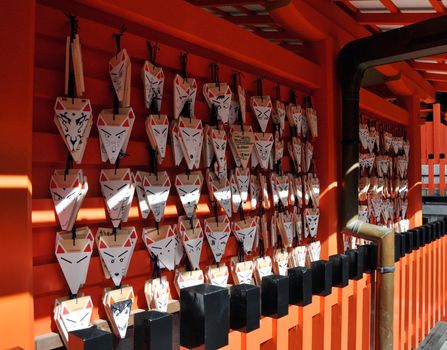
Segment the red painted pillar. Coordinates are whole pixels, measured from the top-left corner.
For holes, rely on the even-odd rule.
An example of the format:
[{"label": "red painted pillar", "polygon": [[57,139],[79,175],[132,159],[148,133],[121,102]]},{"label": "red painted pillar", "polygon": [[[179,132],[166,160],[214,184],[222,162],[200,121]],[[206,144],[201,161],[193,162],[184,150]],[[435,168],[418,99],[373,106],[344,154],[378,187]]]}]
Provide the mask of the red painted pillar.
[{"label": "red painted pillar", "polygon": [[403,107],[409,112],[410,120],[408,127],[408,138],[410,142],[410,152],[408,170],[409,187],[407,216],[410,220],[411,227],[415,227],[422,224],[422,197],[421,162],[421,134],[420,130],[421,120],[419,116],[420,112],[419,100],[419,96],[414,95],[403,97],[400,101]]},{"label": "red painted pillar", "polygon": [[317,173],[320,183],[320,207],[319,238],[322,244],[322,258],[328,258],[328,256],[337,253],[338,207],[338,185],[337,178],[341,154],[339,141],[339,119],[336,113],[338,97],[338,86],[336,82],[335,62],[338,53],[332,38],[329,37],[321,41],[312,44],[312,49],[317,62],[321,68],[321,88],[315,91],[315,103],[318,115],[318,140],[315,144],[315,151],[317,162]]},{"label": "red painted pillar", "polygon": [[31,0],[4,1],[1,6],[2,18],[0,22],[0,75],[2,79],[0,86],[0,94],[2,98],[0,138],[1,142],[0,153],[0,221],[2,226],[1,243],[3,251],[0,257],[0,349],[16,347],[27,349],[33,349],[32,252],[31,217],[31,172],[32,138],[33,83],[35,2]]}]

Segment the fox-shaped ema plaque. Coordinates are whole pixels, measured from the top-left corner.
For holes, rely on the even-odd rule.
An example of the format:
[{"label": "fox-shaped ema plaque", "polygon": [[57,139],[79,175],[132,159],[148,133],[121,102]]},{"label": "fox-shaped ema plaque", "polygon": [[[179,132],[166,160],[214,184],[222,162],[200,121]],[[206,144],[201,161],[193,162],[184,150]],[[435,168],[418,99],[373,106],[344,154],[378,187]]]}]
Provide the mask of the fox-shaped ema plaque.
[{"label": "fox-shaped ema plaque", "polygon": [[157,154],[157,158],[158,164],[162,164],[165,158],[166,154],[166,148],[169,130],[169,123],[167,115],[151,115],[147,117],[145,122],[146,130],[152,149],[156,150]]},{"label": "fox-shaped ema plaque", "polygon": [[[91,256],[93,249],[93,237],[90,230],[86,228],[90,233],[84,234],[80,231],[76,239],[73,239],[71,233],[58,233],[55,245],[55,254],[71,292],[71,294],[76,295],[81,285],[85,283]],[[85,229],[78,229],[81,231]],[[86,238],[79,238],[84,236]]]},{"label": "fox-shaped ema plaque", "polygon": [[71,155],[76,163],[80,165],[84,154],[91,128],[93,124],[92,111],[90,101],[87,99],[62,97],[58,97],[56,100],[54,110],[55,112],[54,121],[61,136]]},{"label": "fox-shaped ema plaque", "polygon": [[109,160],[111,164],[115,164],[118,158],[126,152],[131,132],[135,119],[135,115],[131,107],[126,108],[120,108],[118,114],[114,114],[112,109],[103,109],[99,115],[97,120],[97,124],[99,136],[101,155],[102,162]]},{"label": "fox-shaped ema plaque", "polygon": [[118,227],[121,222],[127,222],[128,216],[135,190],[134,184],[132,180],[131,171],[127,167],[122,169],[102,169],[100,175],[100,181],[101,189],[110,218],[114,227]]},{"label": "fox-shaped ema plaque", "polygon": [[55,322],[65,346],[68,347],[68,342],[69,332],[84,329],[91,327],[92,312],[93,310],[93,304],[90,296],[85,296],[72,299],[58,299],[55,301],[54,314],[53,314]]},{"label": "fox-shaped ema plaque", "polygon": [[171,186],[171,182],[169,177],[166,171],[161,171],[155,174],[146,174],[143,180],[143,187],[151,210],[153,214],[154,218],[156,222],[160,222],[164,216],[167,200],[168,200]]},{"label": "fox-shaped ema plaque", "polygon": [[218,264],[225,254],[225,250],[231,231],[230,222],[229,218],[225,215],[215,218],[206,218],[204,221],[205,234],[212,251],[215,260]]},{"label": "fox-shaped ema plaque", "polygon": [[248,255],[250,255],[252,251],[257,229],[257,217],[249,217],[244,220],[240,220],[235,222],[232,222],[231,227],[232,225],[232,231],[235,236],[237,240],[242,242],[244,251]]},{"label": "fox-shaped ema plaque", "polygon": [[143,81],[144,93],[145,107],[149,110],[154,103],[158,112],[161,110],[161,104],[163,99],[164,77],[165,79],[164,73],[162,68],[155,65],[148,61],[145,61],[143,66],[141,75]]},{"label": "fox-shaped ema plaque", "polygon": [[87,178],[83,176],[83,171],[79,169],[71,169],[67,172],[64,170],[55,170],[50,181],[50,190],[55,209],[60,225],[63,230],[71,230],[76,220],[80,208],[88,190]]},{"label": "fox-shaped ema plaque", "polygon": [[113,332],[118,338],[124,339],[126,335],[129,319],[131,312],[132,307],[134,300],[134,292],[132,286],[128,286],[117,289],[109,290],[104,293],[103,300],[103,304],[111,326]]},{"label": "fox-shaped ema plaque", "polygon": [[212,83],[206,83],[203,87],[203,94],[207,103],[209,108],[214,108],[217,114],[217,118],[225,124],[227,124],[229,120],[229,116],[232,94],[230,87],[227,83],[222,83],[218,84]]},{"label": "fox-shaped ema plaque", "polygon": [[188,175],[184,174],[176,175],[175,184],[176,188],[185,212],[188,217],[192,217],[195,212],[200,198],[200,194],[203,181],[199,175],[193,173]]},{"label": "fox-shaped ema plaque", "polygon": [[175,266],[175,256],[176,248],[175,233],[173,227],[169,225],[164,225],[157,228],[143,228],[142,238],[149,252],[157,256],[159,263],[161,268],[166,267],[169,271],[173,271]]},{"label": "fox-shaped ema plaque", "polygon": [[221,287],[226,288],[228,283],[229,273],[227,265],[224,263],[215,265],[208,266],[208,268],[206,274],[206,279],[207,283]]},{"label": "fox-shaped ema plaque", "polygon": [[122,49],[120,52],[112,57],[109,62],[109,74],[117,97],[123,107],[127,107],[130,106],[131,79],[131,64],[130,59],[127,53],[126,49]]},{"label": "fox-shaped ema plaque", "polygon": [[260,126],[262,132],[265,132],[272,112],[272,107],[273,107],[270,96],[251,96],[251,107],[257,119]]},{"label": "fox-shaped ema plaque", "polygon": [[136,243],[137,237],[135,228],[117,229],[115,234],[112,229],[99,228],[96,239],[98,250],[102,261],[104,265],[103,266],[110,276],[116,286],[120,286],[122,278],[126,275]]},{"label": "fox-shaped ema plaque", "polygon": [[195,79],[189,78],[184,78],[177,74],[174,79],[173,87],[174,93],[174,118],[177,119],[180,117],[183,110],[186,104],[188,104],[188,110],[189,116],[193,116],[195,109],[195,102],[197,90],[197,84]]}]

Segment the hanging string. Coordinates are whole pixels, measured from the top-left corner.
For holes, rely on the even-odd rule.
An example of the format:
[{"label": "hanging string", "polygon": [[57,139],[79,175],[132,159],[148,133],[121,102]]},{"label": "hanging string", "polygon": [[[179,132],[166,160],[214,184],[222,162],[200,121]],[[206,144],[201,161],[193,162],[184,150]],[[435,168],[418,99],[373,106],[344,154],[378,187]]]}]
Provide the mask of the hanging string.
[{"label": "hanging string", "polygon": [[67,152],[66,164],[64,174],[64,181],[66,181],[66,177],[68,176],[70,169],[74,168],[73,167],[73,158],[70,152]]},{"label": "hanging string", "polygon": [[[185,82],[188,78],[187,77],[187,71],[188,53],[185,52],[180,54],[181,74]],[[191,102],[189,98],[188,98],[185,103],[183,108],[180,114],[181,116],[192,118],[191,114],[191,110],[190,106]]]},{"label": "hanging string", "polygon": [[186,53],[181,53],[180,55],[181,71],[181,75],[184,79],[185,81],[187,78],[187,69],[188,53],[184,52]]},{"label": "hanging string", "polygon": [[232,90],[235,95],[238,93],[238,82],[240,85],[240,79],[241,73],[242,72],[236,71],[232,73]]},{"label": "hanging string", "polygon": [[73,244],[74,247],[76,243],[77,234],[76,231],[76,226],[74,223],[71,231],[71,232]]},{"label": "hanging string", "polygon": [[149,157],[149,172],[152,173],[156,174],[158,177],[157,160],[157,152],[152,148],[150,144],[147,147],[147,149]]},{"label": "hanging string", "polygon": [[289,103],[295,105],[296,105],[296,95],[294,90],[292,89],[290,89],[289,92]]},{"label": "hanging string", "polygon": [[264,258],[265,254],[264,240],[262,239],[260,239],[259,244],[259,253],[261,258]]},{"label": "hanging string", "polygon": [[152,45],[150,41],[148,41],[146,42],[149,53],[149,62],[153,64],[154,66],[158,66],[156,64],[156,59],[157,53],[160,49],[157,44]]},{"label": "hanging string", "polygon": [[[121,51],[121,38],[126,30],[124,23],[121,27],[121,28],[119,33],[114,33],[113,36],[114,40],[115,38],[116,50],[116,57]],[[115,89],[113,89],[114,98],[113,103],[113,120],[115,120],[116,114],[119,114],[119,100],[117,95]]]},{"label": "hanging string", "polygon": [[[219,68],[218,64],[214,63],[210,63],[211,77],[211,81],[216,85],[220,92]],[[211,120],[210,124],[213,125],[217,125],[218,121],[218,110],[215,104],[211,104]]]},{"label": "hanging string", "polygon": [[275,87],[276,99],[277,101],[281,101],[281,88],[279,82]]},{"label": "hanging string", "polygon": [[75,93],[75,78],[73,58],[72,45],[71,45],[74,41],[78,32],[79,27],[77,18],[74,15],[66,14],[66,16],[69,20],[70,30],[70,37],[69,54],[69,58],[68,89],[68,97],[72,98],[72,103],[74,103]]},{"label": "hanging string", "polygon": [[262,82],[263,78],[259,77],[256,79],[257,89],[257,95],[261,97],[261,100],[263,100],[263,89]]},{"label": "hanging string", "polygon": [[160,278],[161,276],[161,269],[160,269],[158,256],[151,252],[150,255],[150,259],[152,263],[153,268],[152,270],[152,274],[151,274],[153,279]]},{"label": "hanging string", "polygon": [[237,244],[237,251],[238,261],[240,262],[244,262],[244,253],[243,242],[240,240],[238,239],[236,240]]}]

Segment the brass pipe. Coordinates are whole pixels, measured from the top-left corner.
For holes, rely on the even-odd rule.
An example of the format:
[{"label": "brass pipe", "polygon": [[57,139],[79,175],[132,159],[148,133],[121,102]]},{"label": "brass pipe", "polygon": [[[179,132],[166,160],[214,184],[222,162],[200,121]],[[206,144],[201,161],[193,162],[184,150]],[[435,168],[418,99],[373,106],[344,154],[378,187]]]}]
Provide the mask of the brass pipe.
[{"label": "brass pipe", "polygon": [[344,233],[376,242],[378,246],[377,279],[377,284],[376,325],[376,348],[383,350],[393,350],[393,326],[394,304],[394,230],[364,222],[355,217],[348,222],[344,230]]}]

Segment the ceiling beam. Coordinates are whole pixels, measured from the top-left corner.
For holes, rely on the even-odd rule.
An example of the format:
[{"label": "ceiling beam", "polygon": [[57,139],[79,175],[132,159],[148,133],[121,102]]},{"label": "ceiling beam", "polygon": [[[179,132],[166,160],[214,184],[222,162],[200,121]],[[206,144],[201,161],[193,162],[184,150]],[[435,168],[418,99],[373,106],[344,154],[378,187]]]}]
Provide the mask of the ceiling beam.
[{"label": "ceiling beam", "polygon": [[436,11],[436,12],[441,13],[445,12],[446,9],[444,5],[441,1],[437,0],[429,0],[429,1],[432,6]]},{"label": "ceiling beam", "polygon": [[227,15],[229,16],[220,17],[227,20],[235,24],[240,25],[247,25],[266,24],[270,25],[274,24],[274,21],[267,15],[260,15],[238,16],[233,16]]},{"label": "ceiling beam", "polygon": [[432,84],[436,90],[436,91],[441,92],[447,92],[447,82],[434,81]]},{"label": "ceiling beam", "polygon": [[273,40],[297,40],[297,37],[285,31],[273,32],[264,31],[260,30],[256,30],[252,32],[252,33],[256,34],[266,39]]},{"label": "ceiling beam", "polygon": [[355,18],[360,24],[365,25],[408,25],[437,17],[441,15],[440,13],[356,13]]},{"label": "ceiling beam", "polygon": [[432,81],[443,82],[447,82],[447,74],[442,74],[428,73],[424,73],[422,74],[425,79]]},{"label": "ceiling beam", "polygon": [[447,71],[447,64],[439,63],[430,63],[418,62],[414,62],[410,65],[415,69],[417,70],[428,71]]},{"label": "ceiling beam", "polygon": [[392,0],[380,0],[383,5],[392,13],[399,13],[400,11],[398,7],[396,6]]},{"label": "ceiling beam", "polygon": [[194,5],[202,7],[228,6],[234,6],[232,5],[238,6],[243,5],[258,4],[262,5],[266,2],[265,1],[259,0],[241,0],[243,1],[235,0],[185,0],[188,2]]}]

